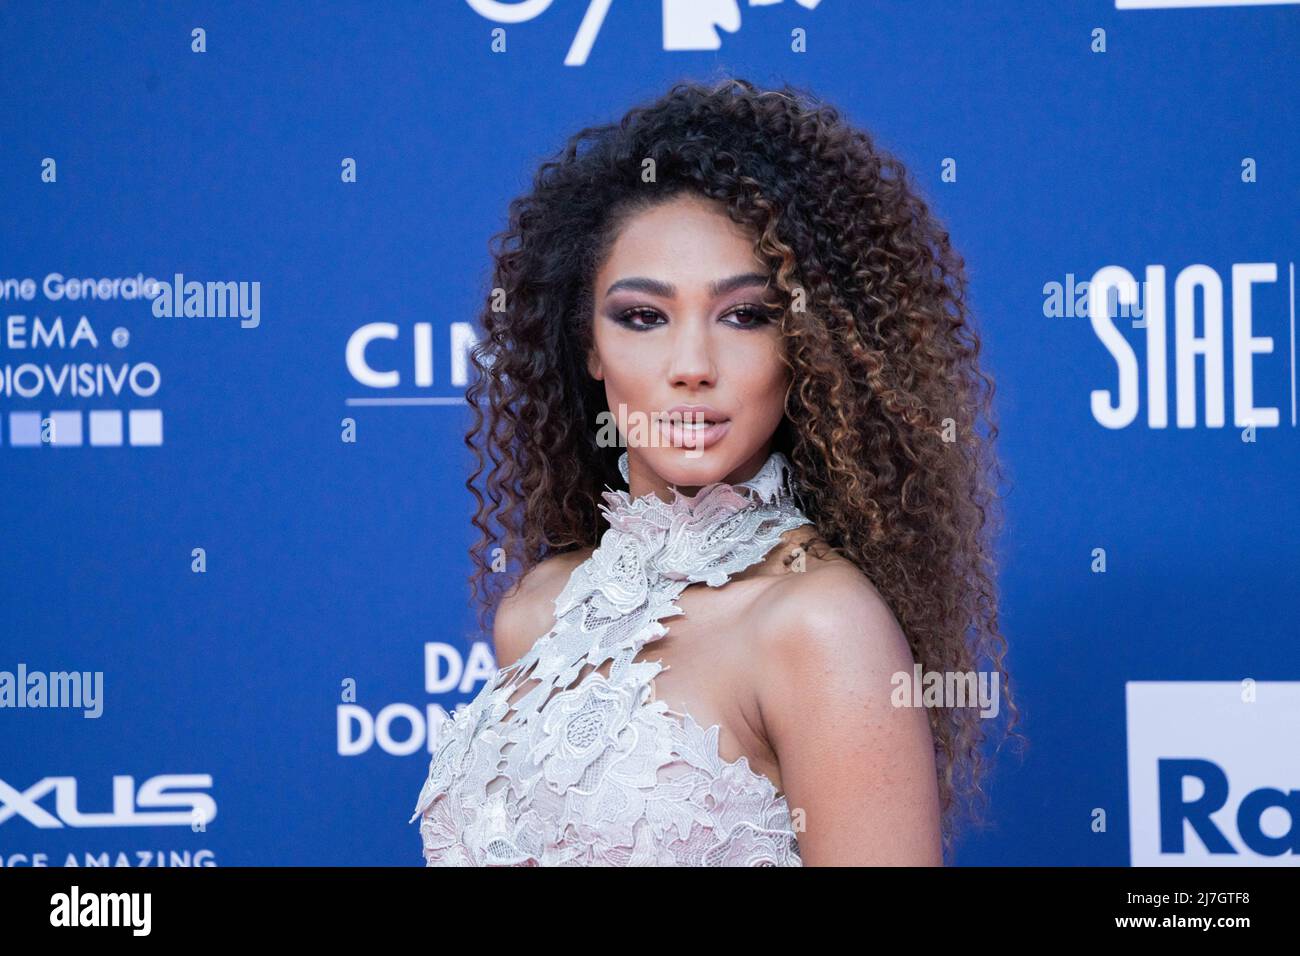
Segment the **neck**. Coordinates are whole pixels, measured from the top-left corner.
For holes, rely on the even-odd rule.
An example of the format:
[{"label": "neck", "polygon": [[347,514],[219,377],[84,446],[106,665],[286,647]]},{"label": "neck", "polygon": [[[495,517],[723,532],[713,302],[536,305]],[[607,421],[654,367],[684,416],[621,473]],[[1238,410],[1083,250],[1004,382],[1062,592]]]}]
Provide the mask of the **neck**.
[{"label": "neck", "polygon": [[773,450],[769,441],[741,464],[724,475],[709,477],[702,476],[698,484],[689,485],[679,484],[675,485],[653,471],[633,449],[628,451],[629,493],[633,499],[640,498],[652,493],[662,501],[671,503],[673,499],[672,488],[676,487],[681,494],[694,497],[704,486],[720,481],[735,484],[746,481],[755,476],[770,456]]}]

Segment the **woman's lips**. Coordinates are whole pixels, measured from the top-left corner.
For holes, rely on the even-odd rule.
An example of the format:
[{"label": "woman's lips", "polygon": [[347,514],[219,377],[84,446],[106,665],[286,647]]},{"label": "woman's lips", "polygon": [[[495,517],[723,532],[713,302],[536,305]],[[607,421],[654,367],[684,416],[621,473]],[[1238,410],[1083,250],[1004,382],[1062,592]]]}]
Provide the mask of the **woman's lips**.
[{"label": "woman's lips", "polygon": [[693,416],[683,416],[679,415],[665,418],[660,421],[661,434],[666,438],[666,443],[672,447],[681,447],[700,450],[710,447],[722,439],[730,429],[731,421],[727,420],[698,427],[689,424]]}]

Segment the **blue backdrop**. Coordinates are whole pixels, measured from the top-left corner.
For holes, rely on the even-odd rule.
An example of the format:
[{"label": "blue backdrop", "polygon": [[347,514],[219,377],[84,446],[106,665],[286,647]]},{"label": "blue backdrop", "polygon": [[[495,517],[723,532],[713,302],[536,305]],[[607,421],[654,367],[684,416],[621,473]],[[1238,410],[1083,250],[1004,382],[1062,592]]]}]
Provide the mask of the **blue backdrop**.
[{"label": "blue backdrop", "polygon": [[[1259,818],[1277,853],[1247,834],[1235,809],[1249,791],[1300,791],[1297,620],[1300,438],[1295,415],[1294,261],[1300,258],[1300,5],[1118,10],[1114,2],[722,2],[532,0],[531,20],[494,22],[522,5],[440,0],[416,3],[7,3],[0,12],[0,672],[102,672],[101,716],[75,708],[0,708],[0,861],[6,863],[421,864],[418,832],[408,821],[428,765],[427,716],[473,696],[491,667],[467,601],[470,500],[462,351],[490,276],[486,243],[539,163],[579,127],[610,120],[679,79],[729,72],[766,85],[790,80],[832,101],[906,163],[967,260],[986,367],[995,378],[1008,519],[1000,547],[1003,622],[1028,751],[999,761],[990,785],[992,827],[959,845],[959,864],[1134,863],[1197,785],[1183,781],[1150,798],[1162,758],[1202,760],[1223,772],[1231,794],[1212,819],[1234,849],[1214,862],[1296,863],[1296,829],[1281,801]],[[174,278],[259,283],[258,319],[157,315],[124,283],[72,299],[66,279]],[[1164,347],[1128,319],[1091,322],[1077,287],[1110,265],[1140,280],[1164,266]],[[1205,733],[1174,744],[1158,719],[1206,712],[1191,696],[1216,692],[1262,706],[1249,732],[1224,715]],[[1191,862],[1205,846],[1205,830],[1174,823],[1186,845],[1159,844],[1161,862]],[[1127,388],[1137,414],[1118,426],[1093,408],[1117,404]],[[1213,425],[1214,367],[1223,362],[1225,422]],[[1168,397],[1168,422],[1151,421],[1151,386]],[[1196,356],[1196,338],[1218,327],[1223,345]],[[1180,388],[1194,420],[1178,421]],[[392,387],[365,371],[399,373]],[[1053,283],[1071,291],[1057,310]]]}]

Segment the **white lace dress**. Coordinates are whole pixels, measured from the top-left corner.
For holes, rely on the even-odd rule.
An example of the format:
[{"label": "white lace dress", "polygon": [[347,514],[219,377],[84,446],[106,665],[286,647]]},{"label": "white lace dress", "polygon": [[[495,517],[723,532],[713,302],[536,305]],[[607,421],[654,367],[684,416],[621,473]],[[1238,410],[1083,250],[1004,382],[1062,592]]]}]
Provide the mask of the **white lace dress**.
[{"label": "white lace dress", "polygon": [[[718,755],[718,724],[703,730],[689,715],[668,710],[665,702],[651,700],[658,661],[633,662],[642,647],[668,633],[661,619],[683,613],[673,602],[691,582],[721,587],[730,576],[760,561],[789,529],[811,523],[797,505],[789,461],[777,451],[747,483],[707,485],[692,497],[675,492],[671,505],[651,493],[635,500],[626,491],[604,491],[601,510],[611,524],[591,557],[576,568],[555,603],[555,625],[523,656],[486,683],[473,701],[438,726],[435,748],[411,823],[418,819],[427,866],[652,865],[687,866],[801,866],[789,806],[768,777],[752,770],[745,755],[728,763]],[[510,706],[510,698],[528,684],[532,688]],[[608,661],[609,676],[596,673]],[[626,479],[626,452],[619,464]]]}]

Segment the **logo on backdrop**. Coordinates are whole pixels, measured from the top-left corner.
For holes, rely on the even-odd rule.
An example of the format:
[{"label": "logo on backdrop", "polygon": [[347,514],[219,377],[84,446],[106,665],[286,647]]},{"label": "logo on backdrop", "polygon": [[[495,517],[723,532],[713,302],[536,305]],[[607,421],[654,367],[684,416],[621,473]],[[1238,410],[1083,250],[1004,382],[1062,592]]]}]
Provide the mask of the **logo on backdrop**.
[{"label": "logo on backdrop", "polygon": [[[662,0],[662,46],[665,51],[693,51],[716,50],[721,46],[720,30],[733,34],[741,28],[742,14],[740,0]],[[588,6],[564,61],[566,66],[581,66],[586,62],[614,0],[589,0]],[[501,0],[466,0],[470,7],[485,18],[497,23],[512,24],[530,21],[547,11],[552,6],[552,0],[521,0],[512,3]],[[748,7],[766,7],[782,4],[785,0],[747,0]],[[802,7],[811,11],[820,5],[821,0],[791,0]]]},{"label": "logo on backdrop", "polygon": [[462,390],[469,384],[470,352],[478,340],[471,322],[452,322],[447,330],[445,359],[441,362],[435,345],[434,326],[427,322],[416,322],[408,327],[391,322],[372,322],[358,327],[349,337],[344,350],[346,367],[351,380],[364,389],[374,390],[373,394],[346,398],[347,405],[461,405],[465,401],[463,393],[450,396],[432,396],[427,392],[444,387]]},{"label": "logo on backdrop", "polygon": [[[5,414],[0,415],[0,447],[20,448],[98,446],[158,446],[163,442],[163,412],[157,407],[121,407],[128,404],[155,405],[162,378],[155,363],[118,357],[112,350],[126,351],[130,343],[130,331],[122,326],[95,325],[80,309],[82,302],[148,299],[157,293],[158,281],[141,275],[122,278],[79,279],[51,272],[38,284],[34,278],[0,278],[0,303],[5,306],[4,323],[0,331],[0,399]],[[53,306],[40,314],[16,311],[19,303],[35,301],[39,293]]]},{"label": "logo on backdrop", "polygon": [[178,272],[171,283],[142,275],[122,278],[68,278],[59,273],[48,273],[39,285],[34,278],[0,278],[0,304],[34,302],[40,294],[54,306],[43,313],[16,312],[17,305],[7,306],[0,329],[0,398],[8,408],[0,407],[0,445],[17,448],[103,446],[157,446],[163,444],[163,411],[159,408],[120,407],[140,400],[152,406],[161,384],[160,370],[154,362],[117,359],[109,349],[126,350],[132,341],[129,328],[93,322],[78,304],[84,301],[150,300],[149,311],[154,317],[172,319],[208,318],[237,320],[242,329],[258,328],[260,321],[260,281],[188,281]]},{"label": "logo on backdrop", "polygon": [[[337,706],[336,719],[337,750],[340,756],[358,756],[376,748],[395,756],[406,756],[424,748],[431,755],[437,743],[439,726],[450,716],[440,703],[427,703],[423,711],[415,705],[407,703],[389,703],[373,713],[356,701],[355,682],[345,680],[344,701]],[[433,695],[461,694],[471,695],[496,673],[497,667],[490,647],[485,641],[473,642],[465,656],[454,646],[440,642],[426,642],[424,651],[425,693]]]},{"label": "logo on backdrop", "polygon": [[1300,731],[1300,682],[1128,682],[1126,688],[1130,842],[1132,866],[1271,865],[1300,865]]},{"label": "logo on backdrop", "polygon": [[[78,778],[67,776],[44,777],[22,790],[0,778],[0,833],[10,845],[21,836],[15,830],[30,832],[26,824],[40,831],[70,828],[80,830],[110,828],[115,832],[125,828],[185,827],[196,833],[206,832],[206,827],[217,815],[217,803],[209,792],[214,784],[210,774],[163,774],[144,779],[138,787],[132,775],[113,775],[111,809],[104,811],[83,809],[84,800],[79,794]],[[134,851],[85,851],[81,857],[70,851],[63,866],[215,866],[212,850],[174,849],[168,852],[152,848]],[[18,853],[0,855],[0,866],[49,866],[48,852]],[[53,794],[52,806],[41,803]]]},{"label": "logo on backdrop", "polygon": [[[1043,313],[1047,317],[1087,317],[1096,336],[1114,363],[1114,379],[1089,395],[1094,420],[1108,429],[1122,429],[1138,421],[1141,407],[1145,404],[1145,425],[1156,430],[1170,426],[1170,387],[1173,391],[1173,423],[1179,428],[1224,428],[1230,403],[1232,426],[1238,429],[1279,427],[1283,415],[1278,403],[1288,398],[1287,421],[1296,427],[1295,263],[1233,263],[1226,275],[1206,264],[1187,265],[1168,282],[1165,265],[1147,265],[1141,281],[1123,266],[1111,265],[1099,269],[1090,280],[1076,283],[1072,273],[1062,282],[1045,283]],[[1257,368],[1275,379],[1289,378],[1289,394],[1257,393],[1255,380]],[[1231,395],[1226,394],[1225,379],[1230,362],[1232,381]],[[1275,335],[1281,335],[1286,351],[1275,352]]]}]

